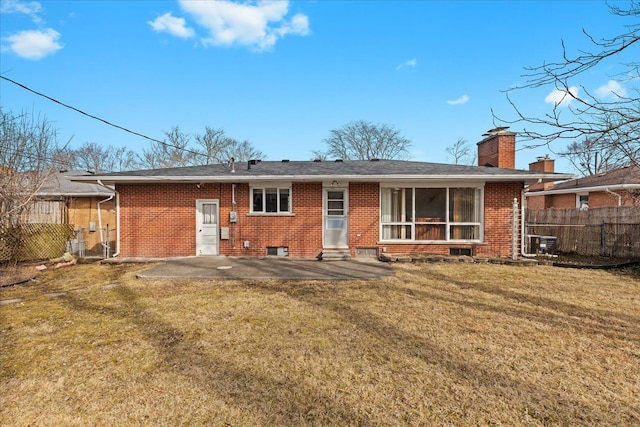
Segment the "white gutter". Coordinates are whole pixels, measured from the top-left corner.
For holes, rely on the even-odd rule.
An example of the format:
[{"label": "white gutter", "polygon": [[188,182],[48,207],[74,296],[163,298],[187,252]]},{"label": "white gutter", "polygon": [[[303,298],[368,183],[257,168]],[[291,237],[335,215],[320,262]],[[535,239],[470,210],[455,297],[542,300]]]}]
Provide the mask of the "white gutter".
[{"label": "white gutter", "polygon": [[554,189],[548,190],[527,192],[526,197],[560,194],[564,194],[580,192],[592,192],[603,191],[607,192],[607,190],[613,191],[614,190],[636,190],[640,189],[640,184],[618,184],[614,185],[603,186],[583,187],[578,187],[561,189],[553,190]]},{"label": "white gutter", "polygon": [[[120,252],[120,206],[119,193],[113,188],[111,188],[103,184],[101,180],[97,180],[97,184],[113,192],[116,198],[116,252],[112,253],[112,257],[117,257]],[[104,200],[98,204],[98,213],[100,225],[100,231],[101,243],[104,244],[103,241],[102,231],[101,218],[100,208],[99,204],[108,200],[112,200],[114,196],[112,194],[109,199]]]}]

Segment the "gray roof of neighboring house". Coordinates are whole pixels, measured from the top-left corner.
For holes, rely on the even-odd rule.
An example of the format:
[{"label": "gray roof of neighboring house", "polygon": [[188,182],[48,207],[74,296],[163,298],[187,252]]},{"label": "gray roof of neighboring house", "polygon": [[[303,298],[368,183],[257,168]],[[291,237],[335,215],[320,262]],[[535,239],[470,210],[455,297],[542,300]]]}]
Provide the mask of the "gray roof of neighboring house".
[{"label": "gray roof of neighboring house", "polygon": [[51,174],[35,194],[40,197],[60,197],[64,196],[77,197],[107,197],[114,194],[114,191],[109,190],[100,185],[83,182],[70,181],[69,177],[80,176],[87,176],[87,171],[61,171],[60,172]]},{"label": "gray roof of neighboring house", "polygon": [[588,176],[569,181],[564,182],[554,185],[553,189],[561,189],[578,188],[595,187],[625,184],[640,184],[640,167],[636,166],[630,166],[609,171],[605,173]]},{"label": "gray roof of neighboring house", "polygon": [[604,173],[592,175],[559,183],[546,190],[530,191],[529,196],[559,193],[569,193],[592,190],[617,189],[627,188],[634,189],[640,189],[640,166],[629,166],[608,171]]},{"label": "gray roof of neighboring house", "polygon": [[74,180],[93,181],[99,180],[106,183],[129,182],[156,182],[161,181],[182,182],[211,181],[246,182],[264,180],[313,181],[339,179],[354,181],[405,180],[414,179],[446,179],[498,181],[519,181],[534,182],[540,179],[544,181],[555,181],[573,178],[571,174],[548,173],[499,168],[394,160],[313,161],[288,161],[254,161],[234,164],[232,172],[232,166],[222,164],[120,172],[82,177],[73,177]]}]

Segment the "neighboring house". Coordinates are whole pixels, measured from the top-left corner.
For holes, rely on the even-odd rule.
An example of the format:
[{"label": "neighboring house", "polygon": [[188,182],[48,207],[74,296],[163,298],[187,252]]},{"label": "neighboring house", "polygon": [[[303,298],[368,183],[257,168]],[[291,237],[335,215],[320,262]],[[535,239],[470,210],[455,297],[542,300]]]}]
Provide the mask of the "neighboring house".
[{"label": "neighboring house", "polygon": [[[88,253],[101,254],[103,249],[102,243],[110,241],[111,247],[115,246],[116,239],[116,217],[115,192],[101,185],[71,181],[69,177],[85,175],[87,171],[61,171],[49,175],[35,194],[34,201],[25,218],[28,223],[38,223],[69,224],[78,230],[83,230],[75,237],[81,237]],[[107,226],[111,227],[110,235],[107,239],[106,232]]]},{"label": "neighboring house", "polygon": [[[611,206],[631,206],[640,204],[640,166],[628,166],[603,173],[558,183],[543,183],[531,186],[526,194],[528,208],[533,209],[562,208],[571,208],[584,209]],[[529,164],[529,170],[536,171],[553,172],[554,165],[552,160],[548,158],[539,158],[536,162]]]},{"label": "neighboring house", "polygon": [[202,255],[252,256],[285,255],[296,257],[327,257],[336,251],[343,256],[372,255],[382,253],[470,254],[507,257],[512,255],[514,199],[522,203],[524,187],[533,183],[568,179],[573,175],[515,170],[515,134],[503,128],[491,130],[478,145],[479,167],[393,160],[348,161],[250,161],[244,164],[212,165],[113,173],[93,176],[73,176],[73,180],[104,183],[115,187],[118,213],[119,244],[116,255],[124,257],[174,257]]}]

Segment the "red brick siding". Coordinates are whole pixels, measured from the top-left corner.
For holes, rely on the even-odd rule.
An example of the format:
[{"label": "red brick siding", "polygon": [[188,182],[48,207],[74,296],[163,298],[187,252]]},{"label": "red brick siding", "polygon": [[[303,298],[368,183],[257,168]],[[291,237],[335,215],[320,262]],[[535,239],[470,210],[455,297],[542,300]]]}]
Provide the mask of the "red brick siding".
[{"label": "red brick siding", "polygon": [[356,248],[373,248],[378,246],[380,213],[379,205],[380,197],[380,188],[378,183],[352,183],[349,187],[349,242],[353,256]]},{"label": "red brick siding", "polygon": [[[249,184],[236,185],[236,209],[238,213],[238,221],[235,226],[228,224],[230,207],[231,203],[225,204],[221,203],[221,226],[227,226],[235,227],[235,246],[231,245],[233,240],[221,241],[220,253],[224,255],[243,256],[266,256],[267,247],[288,247],[290,256],[299,257],[315,257],[322,251],[322,183],[292,183],[291,197],[293,216],[258,216],[250,214]],[[249,242],[249,249],[243,246],[245,240]]]},{"label": "red brick siding", "polygon": [[[604,192],[589,192],[589,208],[595,207],[618,206],[618,196],[610,193]],[[633,206],[634,202],[633,195],[626,190],[622,190],[613,192],[621,196],[621,204],[624,206]]]},{"label": "red brick siding", "polygon": [[[533,209],[552,208],[569,209],[577,207],[577,193],[568,193],[564,194],[547,195],[547,203],[543,206],[531,205],[529,202],[529,207]],[[589,192],[588,204],[590,208],[611,206],[612,207],[618,206],[618,198],[616,195],[602,191],[598,191],[594,192]],[[634,199],[632,194],[625,190],[614,191],[621,196],[621,204],[624,206],[630,206],[634,205]]]},{"label": "red brick siding", "polygon": [[[238,219],[236,224],[229,223],[229,214],[232,209],[232,184],[205,184],[200,190],[193,184],[118,185],[121,199],[121,257],[162,257],[195,255],[196,199],[218,199],[220,208],[220,227],[230,227],[229,240],[219,240],[220,255],[264,256],[268,246],[287,246],[291,256],[311,257],[317,255],[322,249],[322,187],[320,183],[294,183],[292,189],[293,216],[260,216],[250,215],[249,188],[247,184],[236,185],[235,196]],[[244,240],[249,240],[249,248],[244,248]]]},{"label": "red brick siding", "polygon": [[220,198],[218,186],[206,186],[202,189],[198,189],[195,184],[145,184],[143,185],[118,185],[116,189],[120,194],[121,236],[121,242],[120,252],[123,257],[163,257],[195,255],[195,198]]},{"label": "red brick siding", "polygon": [[568,194],[561,194],[549,195],[546,207],[551,208],[551,207],[556,208],[576,208],[577,204],[576,203],[576,193],[570,193]]},{"label": "red brick siding", "polygon": [[[322,183],[293,183],[291,196],[293,216],[258,216],[250,214],[248,184],[237,184],[235,190],[235,197],[238,220],[234,225],[229,222],[229,213],[232,208],[232,184],[206,184],[200,189],[194,184],[136,184],[118,185],[116,189],[120,192],[121,234],[120,254],[124,257],[163,257],[196,255],[196,199],[218,199],[220,209],[220,227],[229,227],[229,239],[219,241],[220,255],[245,256],[265,256],[268,246],[283,246],[289,248],[289,255],[293,257],[315,257],[322,251]],[[486,184],[484,194],[484,242],[480,244],[379,244],[379,227],[380,213],[379,206],[380,192],[378,183],[352,183],[349,187],[349,245],[353,256],[357,248],[385,248],[388,253],[418,252],[436,254],[448,254],[450,247],[462,248],[473,247],[474,254],[483,254],[497,256],[511,256],[512,199],[520,197],[521,183]],[[244,240],[249,241],[249,248],[244,248]]]},{"label": "red brick siding", "polygon": [[[523,188],[523,183],[487,183],[484,192],[484,246],[479,246],[476,253],[479,255],[494,255],[506,257],[511,256],[512,252],[513,204],[515,198],[518,202],[519,207],[521,203],[521,192]],[[520,209],[518,209],[518,224],[520,224]]]},{"label": "red brick siding", "polygon": [[527,208],[537,210],[547,208],[546,203],[548,199],[548,196],[529,196],[531,197],[527,197]]}]

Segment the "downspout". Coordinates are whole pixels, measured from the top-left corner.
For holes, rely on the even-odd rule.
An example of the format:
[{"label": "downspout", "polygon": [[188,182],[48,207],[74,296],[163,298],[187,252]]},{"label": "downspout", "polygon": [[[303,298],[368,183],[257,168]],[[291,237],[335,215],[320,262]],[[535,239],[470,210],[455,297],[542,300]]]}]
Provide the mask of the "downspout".
[{"label": "downspout", "polygon": [[528,186],[524,186],[521,192],[521,256],[526,257],[535,257],[537,254],[530,254],[526,253],[526,242],[525,225],[526,203],[526,198],[525,194],[528,189],[533,185],[540,184],[543,179],[539,178],[536,184],[531,184]]},{"label": "downspout", "polygon": [[[113,188],[104,185],[101,180],[97,180],[97,184],[108,190],[114,192],[116,201],[116,251],[112,255],[112,257],[117,257],[120,252],[120,204],[119,193]],[[101,222],[100,203],[110,200],[112,200],[114,196],[112,194],[109,198],[98,203],[98,215],[100,224],[101,242],[103,245],[102,229]]]},{"label": "downspout", "polygon": [[[109,197],[105,199],[98,202],[97,204],[98,224],[100,236],[100,242],[103,249],[106,248],[105,242],[104,239],[102,223],[101,211],[101,207],[100,205],[105,202],[112,200],[114,197],[114,195],[110,195]],[[107,236],[107,240],[108,238],[110,236]]]},{"label": "downspout", "polygon": [[619,207],[622,206],[622,197],[621,195],[610,190],[608,189],[610,188],[605,188],[605,192],[606,192],[617,197],[618,198],[618,202],[617,206]]}]

